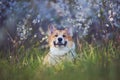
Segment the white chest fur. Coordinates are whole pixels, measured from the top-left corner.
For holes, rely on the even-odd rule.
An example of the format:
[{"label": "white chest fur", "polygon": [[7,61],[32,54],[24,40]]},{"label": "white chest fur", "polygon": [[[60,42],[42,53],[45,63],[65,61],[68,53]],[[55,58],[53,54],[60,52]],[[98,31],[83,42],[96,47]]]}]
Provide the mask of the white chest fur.
[{"label": "white chest fur", "polygon": [[72,48],[65,47],[63,48],[54,48],[56,47],[52,48],[51,46],[50,51],[47,55],[44,60],[44,64],[47,64],[45,63],[52,65],[54,65],[61,62],[62,61],[71,61],[72,62],[76,56],[75,49],[75,45],[73,45]]}]

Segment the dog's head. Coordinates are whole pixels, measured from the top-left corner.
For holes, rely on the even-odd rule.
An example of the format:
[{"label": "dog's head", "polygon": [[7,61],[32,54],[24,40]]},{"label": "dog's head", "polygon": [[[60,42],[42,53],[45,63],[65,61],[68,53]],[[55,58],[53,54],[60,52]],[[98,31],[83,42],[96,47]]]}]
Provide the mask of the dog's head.
[{"label": "dog's head", "polygon": [[73,40],[72,36],[73,36],[72,28],[70,27],[71,28],[60,29],[56,29],[54,25],[49,25],[48,31],[49,29],[48,38],[49,46],[53,48],[59,48],[60,49],[69,48],[73,47],[73,42],[74,44]]}]

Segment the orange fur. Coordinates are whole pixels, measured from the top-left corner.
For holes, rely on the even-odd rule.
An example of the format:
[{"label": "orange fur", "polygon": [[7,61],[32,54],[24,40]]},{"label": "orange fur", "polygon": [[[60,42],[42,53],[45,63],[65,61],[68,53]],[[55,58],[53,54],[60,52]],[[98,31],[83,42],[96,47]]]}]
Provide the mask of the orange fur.
[{"label": "orange fur", "polygon": [[[48,40],[48,41],[50,48],[50,52],[45,56],[44,60],[44,64],[48,64],[52,65],[56,64],[55,58],[59,63],[61,60],[59,60],[59,58],[62,59],[61,56],[63,56],[72,50],[74,52],[75,52],[74,49],[75,51],[75,46],[72,36],[68,33],[68,29],[60,30],[56,30],[58,29],[54,28],[54,33],[53,31],[50,35],[49,33]],[[59,36],[60,37],[64,40],[63,43],[65,43],[65,40],[67,42],[65,46],[63,44],[62,47],[58,45],[57,46],[56,48],[55,44],[52,43],[57,40],[58,40]],[[65,57],[68,57],[66,58],[72,61],[74,56],[77,54],[75,53],[71,53]]]},{"label": "orange fur", "polygon": [[71,36],[69,35],[68,34],[66,29],[64,30],[55,30],[54,33],[48,36],[48,40],[49,46],[53,46],[53,44],[51,42],[56,39],[55,35],[66,35],[65,39],[69,40],[71,42],[70,47],[72,44],[73,40]]}]

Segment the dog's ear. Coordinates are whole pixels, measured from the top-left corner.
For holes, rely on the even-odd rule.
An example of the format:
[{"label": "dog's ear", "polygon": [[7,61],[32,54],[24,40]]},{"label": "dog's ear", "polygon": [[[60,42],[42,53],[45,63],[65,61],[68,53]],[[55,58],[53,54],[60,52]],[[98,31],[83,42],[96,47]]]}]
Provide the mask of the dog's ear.
[{"label": "dog's ear", "polygon": [[73,36],[73,28],[71,27],[67,27],[66,29],[67,33],[71,36]]},{"label": "dog's ear", "polygon": [[49,24],[48,27],[48,35],[51,35],[56,29],[54,24]]}]

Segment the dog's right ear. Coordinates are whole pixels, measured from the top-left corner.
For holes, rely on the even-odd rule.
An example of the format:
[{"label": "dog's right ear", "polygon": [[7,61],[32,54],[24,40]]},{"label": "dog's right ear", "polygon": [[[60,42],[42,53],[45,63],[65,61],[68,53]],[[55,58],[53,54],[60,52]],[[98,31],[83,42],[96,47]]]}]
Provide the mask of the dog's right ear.
[{"label": "dog's right ear", "polygon": [[49,24],[48,27],[48,35],[50,35],[56,30],[55,25],[51,24]]}]

